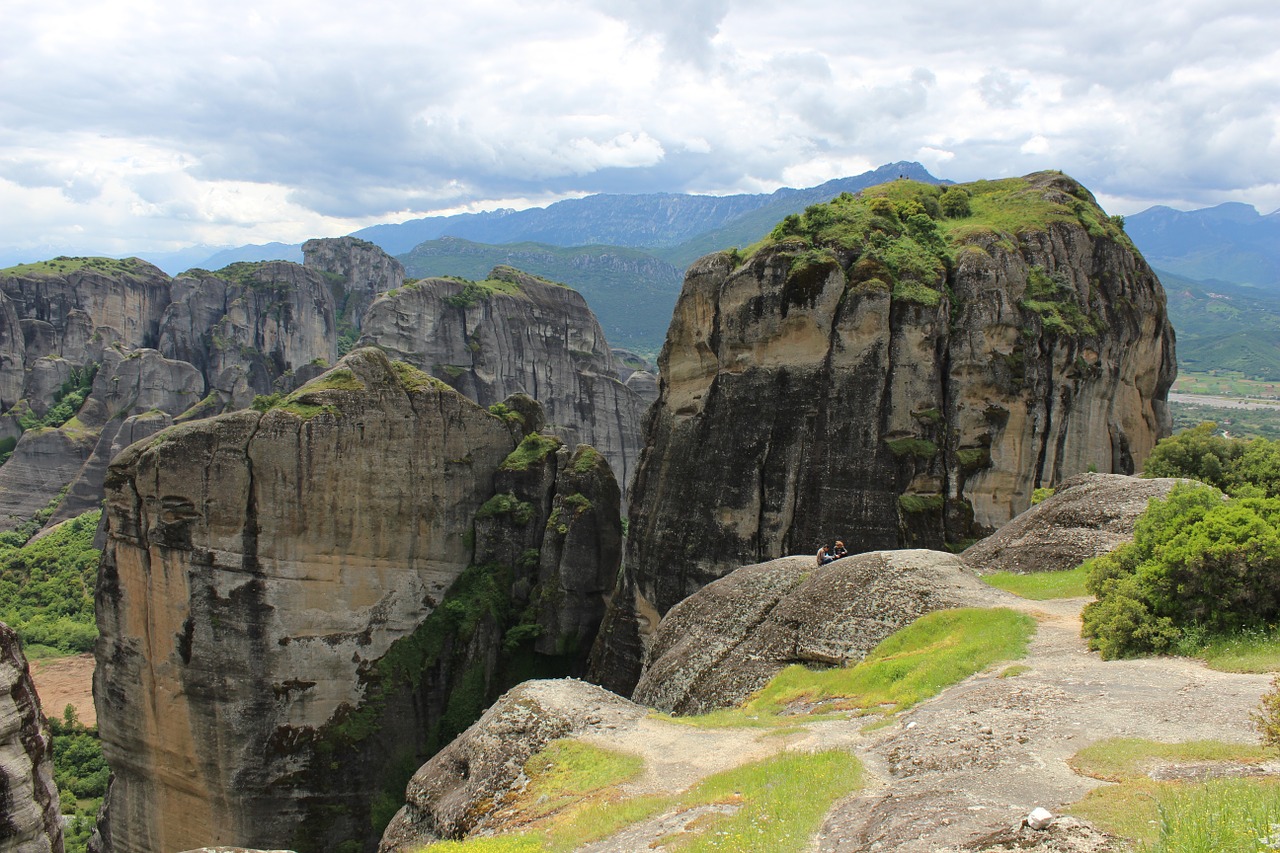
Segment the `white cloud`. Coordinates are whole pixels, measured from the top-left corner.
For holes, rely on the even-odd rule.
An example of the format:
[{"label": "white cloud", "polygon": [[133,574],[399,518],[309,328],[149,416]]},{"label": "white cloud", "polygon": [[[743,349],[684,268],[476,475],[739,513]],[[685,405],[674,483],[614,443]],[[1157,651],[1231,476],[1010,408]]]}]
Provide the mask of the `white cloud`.
[{"label": "white cloud", "polygon": [[1280,7],[1257,0],[1137,0],[1131,3],[999,0],[963,8],[937,0],[858,7],[826,0],[795,6],[752,0],[480,0],[462,5],[280,0],[166,3],[155,0],[6,0],[6,51],[0,71],[0,244],[102,251],[156,244],[293,240],[441,210],[481,208],[514,199],[548,200],[596,191],[760,191],[821,181],[902,159],[918,159],[944,177],[963,180],[1059,167],[1128,209],[1171,199],[1186,206],[1242,199],[1266,208],[1280,204]]}]

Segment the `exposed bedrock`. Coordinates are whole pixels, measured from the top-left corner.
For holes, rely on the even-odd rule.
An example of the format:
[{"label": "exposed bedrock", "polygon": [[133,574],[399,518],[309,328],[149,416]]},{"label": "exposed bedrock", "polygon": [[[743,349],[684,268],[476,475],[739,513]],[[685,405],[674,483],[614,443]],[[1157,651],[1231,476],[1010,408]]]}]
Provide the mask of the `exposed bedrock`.
[{"label": "exposed bedrock", "polygon": [[1004,571],[1022,573],[1067,570],[1078,566],[1085,561],[1109,552],[1132,539],[1136,523],[1152,499],[1165,498],[1181,480],[1170,478],[1143,478],[1121,475],[1086,473],[1067,479],[1056,488],[1054,494],[1025,511],[995,532],[966,549],[961,555],[969,565],[982,572]]},{"label": "exposed bedrock", "polygon": [[966,606],[990,606],[992,593],[957,555],[919,549],[867,553],[846,557],[818,570],[812,557],[790,557],[738,569],[679,603],[662,619],[649,649],[650,657],[634,693],[633,701],[675,714],[696,714],[740,704],[786,666],[796,663],[824,666],[855,664],[889,635],[934,610]]},{"label": "exposed bedrock", "polygon": [[597,320],[578,292],[507,267],[496,267],[486,282],[472,283],[435,277],[416,281],[373,302],[364,320],[362,344],[375,344],[393,356],[434,375],[486,407],[513,393],[526,393],[542,404],[548,421],[567,444],[588,443],[604,454],[625,491],[639,454],[642,400],[618,378],[615,360]]},{"label": "exposed bedrock", "polygon": [[341,298],[336,306],[340,326],[345,321],[357,332],[362,325],[364,315],[369,306],[379,294],[400,288],[404,283],[405,273],[403,265],[374,244],[358,238],[348,236],[339,238],[323,238],[309,240],[302,245],[305,266],[319,271],[332,279]]},{"label": "exposed bedrock", "polygon": [[51,738],[17,633],[0,622],[0,849],[10,853],[63,853],[63,840],[58,791],[53,779]]},{"label": "exposed bedrock", "polygon": [[1162,288],[1151,270],[1083,187],[1060,173],[1040,173],[1018,180],[963,185],[977,206],[1010,204],[1008,218],[1032,210],[1018,226],[986,214],[949,221],[938,211],[937,189],[904,181],[835,201],[782,223],[765,246],[746,258],[734,251],[704,257],[689,269],[659,361],[660,395],[645,420],[645,449],[632,487],[626,573],[613,600],[592,673],[602,684],[625,693],[638,677],[639,652],[657,620],[679,601],[738,566],[816,550],[820,544],[842,537],[851,551],[941,546],[984,535],[1028,507],[1033,491],[1085,470],[1131,474],[1170,427],[1165,398],[1174,376],[1173,338]]},{"label": "exposed bedrock", "polygon": [[[620,556],[617,488],[599,455],[584,446],[570,453],[554,438],[533,433],[541,416],[532,400],[508,399],[505,418],[492,414],[435,380],[372,349],[361,349],[266,412],[244,411],[172,427],[123,451],[111,466],[106,482],[107,539],[96,598],[100,635],[95,695],[104,751],[114,776],[99,831],[104,852],[180,850],[217,845],[320,851],[374,848],[378,829],[401,804],[405,781],[428,756],[469,724],[505,686],[531,674],[580,672]],[[564,603],[549,616],[537,604],[554,600]]]}]

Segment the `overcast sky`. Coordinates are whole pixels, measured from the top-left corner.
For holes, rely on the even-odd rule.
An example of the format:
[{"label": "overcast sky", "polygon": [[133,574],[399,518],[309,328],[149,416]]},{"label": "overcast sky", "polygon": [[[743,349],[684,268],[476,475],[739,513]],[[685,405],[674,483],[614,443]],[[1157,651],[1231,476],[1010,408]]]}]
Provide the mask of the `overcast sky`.
[{"label": "overcast sky", "polygon": [[758,192],[817,183],[899,160],[918,160],[938,176],[960,181],[1061,168],[1091,188],[1110,212],[1133,213],[1159,203],[1187,209],[1234,199],[1270,212],[1280,206],[1280,2],[1261,0],[886,2],[739,0],[362,0],[217,0],[0,0],[0,256],[162,251],[194,244],[293,242],[436,213],[530,206],[592,192]]}]

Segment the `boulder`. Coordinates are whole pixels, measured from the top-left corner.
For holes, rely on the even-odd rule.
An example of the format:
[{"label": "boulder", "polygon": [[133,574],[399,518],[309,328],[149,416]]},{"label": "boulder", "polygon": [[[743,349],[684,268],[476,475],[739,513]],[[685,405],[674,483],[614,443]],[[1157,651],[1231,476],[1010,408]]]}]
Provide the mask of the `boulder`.
[{"label": "boulder", "polygon": [[507,692],[473,725],[417,771],[406,789],[407,802],[384,832],[378,853],[407,853],[433,841],[460,838],[480,826],[521,779],[525,763],[551,741],[646,716],[649,710],[598,687],[578,680],[527,681]]},{"label": "boulder", "polygon": [[674,606],[660,622],[648,650],[648,660],[632,698],[636,702],[676,714],[697,714],[739,704],[789,664],[845,665],[859,661],[884,638],[931,611],[962,606],[989,606],[992,593],[956,555],[925,550],[865,552],[817,568],[813,556],[789,557],[737,569]]},{"label": "boulder", "polygon": [[1050,497],[1028,509],[996,532],[966,549],[961,556],[970,566],[982,573],[999,571],[1023,573],[1072,569],[1089,559],[1105,554],[1133,538],[1135,524],[1153,498],[1164,498],[1181,480],[1170,478],[1147,479],[1124,475],[1085,473],[1065,480]]}]

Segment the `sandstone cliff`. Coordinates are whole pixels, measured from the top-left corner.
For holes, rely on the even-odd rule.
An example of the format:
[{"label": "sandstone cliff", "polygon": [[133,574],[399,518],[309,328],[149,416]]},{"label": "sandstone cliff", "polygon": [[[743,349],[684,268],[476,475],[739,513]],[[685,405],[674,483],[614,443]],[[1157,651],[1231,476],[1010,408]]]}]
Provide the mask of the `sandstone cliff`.
[{"label": "sandstone cliff", "polygon": [[1033,490],[1086,469],[1131,474],[1170,425],[1164,400],[1174,375],[1173,337],[1160,284],[1132,245],[1083,187],[1060,173],[947,189],[901,180],[788,217],[753,254],[719,253],[690,267],[660,359],[661,393],[646,422],[645,450],[633,487],[626,575],[615,597],[595,671],[606,685],[625,691],[636,679],[643,634],[674,604],[738,565],[814,550],[838,536],[854,551],[912,546],[938,547],[991,531],[1028,506]]},{"label": "sandstone cliff", "polygon": [[382,293],[397,289],[404,284],[405,272],[403,265],[374,244],[354,237],[344,237],[333,239],[312,239],[303,244],[304,265],[329,276],[340,285],[341,298],[336,308],[340,327],[349,326],[352,331],[359,331],[369,305]]},{"label": "sandstone cliff", "polygon": [[107,538],[96,601],[100,633],[95,693],[103,748],[114,777],[99,830],[105,852],[177,850],[216,844],[320,850],[373,849],[376,832],[399,806],[404,783],[422,761],[474,720],[500,689],[527,674],[581,672],[619,555],[618,487],[598,454],[584,446],[571,453],[555,438],[537,433],[542,415],[532,399],[513,398],[488,412],[437,381],[372,349],[362,348],[267,412],[243,411],[173,427],[120,453],[107,476]]},{"label": "sandstone cliff", "polygon": [[51,756],[51,739],[18,637],[7,625],[0,623],[0,850],[13,853],[62,853],[63,841],[58,792],[54,783]]},{"label": "sandstone cliff", "polygon": [[364,321],[362,344],[376,344],[394,357],[423,369],[485,406],[514,393],[526,393],[541,402],[549,421],[568,444],[587,443],[603,453],[625,491],[641,447],[639,431],[643,405],[638,396],[618,379],[614,357],[599,326],[580,293],[507,267],[496,267],[485,282],[437,278],[423,279],[383,295],[371,306]]}]

